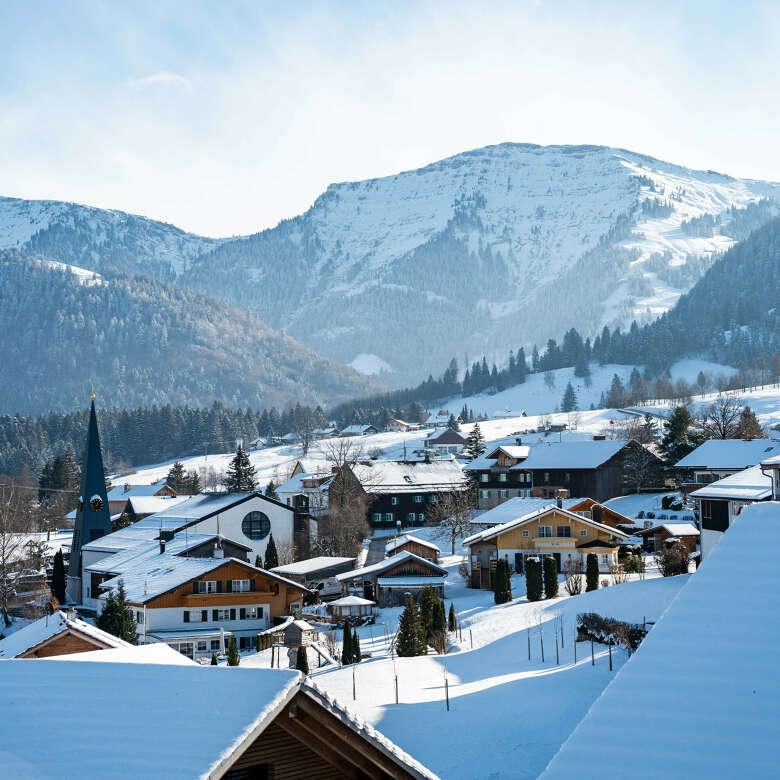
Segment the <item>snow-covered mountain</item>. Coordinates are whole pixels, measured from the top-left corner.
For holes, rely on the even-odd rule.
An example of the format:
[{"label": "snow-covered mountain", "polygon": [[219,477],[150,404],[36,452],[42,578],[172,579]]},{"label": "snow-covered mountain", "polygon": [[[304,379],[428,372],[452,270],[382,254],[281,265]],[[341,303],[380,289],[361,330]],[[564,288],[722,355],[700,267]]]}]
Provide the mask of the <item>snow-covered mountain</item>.
[{"label": "snow-covered mountain", "polygon": [[[585,335],[603,327],[649,319],[670,308],[707,268],[713,256],[779,212],[780,185],[688,169],[627,151],[607,147],[501,144],[460,154],[420,169],[379,179],[331,185],[306,213],[252,236],[218,242],[182,233],[171,226],[92,208],[72,215],[72,206],[46,204],[45,230],[36,234],[25,222],[25,206],[16,205],[15,246],[87,269],[100,270],[100,262],[118,263],[137,249],[132,270],[172,278],[231,301],[326,354],[371,370],[390,365],[389,382],[412,382],[443,369],[451,357],[505,356],[509,348],[560,337],[572,325]],[[0,200],[0,247],[5,240],[7,203]],[[62,234],[71,237],[66,257],[59,249]],[[52,212],[56,205],[66,208],[64,222]],[[116,251],[111,238],[116,232],[121,243]]]}]

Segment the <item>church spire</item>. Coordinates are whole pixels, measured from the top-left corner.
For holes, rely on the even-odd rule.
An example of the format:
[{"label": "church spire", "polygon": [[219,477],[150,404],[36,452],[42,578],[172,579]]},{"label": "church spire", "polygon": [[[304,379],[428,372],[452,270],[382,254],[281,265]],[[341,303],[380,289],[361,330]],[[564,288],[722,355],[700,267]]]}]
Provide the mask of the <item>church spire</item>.
[{"label": "church spire", "polygon": [[81,477],[81,487],[78,504],[68,571],[68,597],[77,603],[82,603],[84,596],[97,599],[98,593],[82,593],[81,585],[82,567],[82,546],[112,531],[106,488],[101,447],[92,390],[86,447],[86,454]]}]

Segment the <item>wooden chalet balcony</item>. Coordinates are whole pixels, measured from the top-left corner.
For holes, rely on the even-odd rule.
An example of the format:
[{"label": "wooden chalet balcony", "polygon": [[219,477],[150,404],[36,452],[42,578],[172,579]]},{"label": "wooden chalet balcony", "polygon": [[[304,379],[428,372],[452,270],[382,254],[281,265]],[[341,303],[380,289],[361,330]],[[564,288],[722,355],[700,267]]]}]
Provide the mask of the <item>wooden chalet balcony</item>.
[{"label": "wooden chalet balcony", "polygon": [[206,607],[217,604],[226,606],[250,603],[259,603],[267,601],[274,595],[272,591],[268,591],[256,590],[258,591],[228,592],[206,594],[202,593],[197,594],[189,593],[182,596],[182,605],[191,607],[200,606]]},{"label": "wooden chalet balcony", "polygon": [[570,537],[538,537],[534,539],[534,544],[535,548],[543,548],[547,549],[551,548],[568,549],[572,549],[576,547],[576,542],[574,538]]}]

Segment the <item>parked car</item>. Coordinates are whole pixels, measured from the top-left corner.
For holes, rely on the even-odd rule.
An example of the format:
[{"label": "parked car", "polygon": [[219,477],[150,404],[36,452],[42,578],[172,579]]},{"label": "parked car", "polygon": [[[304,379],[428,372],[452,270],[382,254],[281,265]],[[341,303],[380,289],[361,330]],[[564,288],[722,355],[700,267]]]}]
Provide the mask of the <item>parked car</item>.
[{"label": "parked car", "polygon": [[341,595],[342,591],[340,582],[334,577],[331,577],[314,583],[311,587],[311,589],[317,591],[321,599],[326,599],[332,597],[338,597]]}]

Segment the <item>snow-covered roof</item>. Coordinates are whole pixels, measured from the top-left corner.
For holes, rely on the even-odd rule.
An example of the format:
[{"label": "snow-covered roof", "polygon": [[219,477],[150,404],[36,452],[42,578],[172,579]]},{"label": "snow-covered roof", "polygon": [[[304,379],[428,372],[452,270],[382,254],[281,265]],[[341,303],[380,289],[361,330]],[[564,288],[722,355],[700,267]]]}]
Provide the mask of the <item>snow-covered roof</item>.
[{"label": "snow-covered roof", "polygon": [[507,455],[512,458],[521,460],[527,458],[531,450],[531,447],[527,445],[500,445],[492,449],[488,454],[491,459],[495,459],[499,451],[503,452]]},{"label": "snow-covered roof", "polygon": [[500,525],[493,525],[464,539],[462,544],[467,545],[492,539],[514,528],[530,522],[537,522],[553,511],[560,513],[572,520],[585,524],[625,540],[629,539],[628,535],[617,529],[595,521],[587,517],[553,505],[541,508],[526,515],[517,517]]},{"label": "snow-covered roof", "polygon": [[[780,599],[776,598],[778,580],[777,555],[771,540],[780,522],[780,503],[768,502],[749,506],[743,511],[671,603],[635,653],[598,698],[542,775],[544,780],[567,779],[583,773],[583,767],[608,767],[611,776],[665,779],[670,776],[692,778],[777,777],[777,736],[780,725],[780,678],[777,674],[777,645],[780,640]],[[734,562],[751,561],[751,577],[734,578]],[[637,759],[637,746],[646,743],[652,734],[652,760]]]},{"label": "snow-covered roof", "polygon": [[387,570],[406,560],[412,560],[422,563],[425,567],[436,571],[441,575],[446,574],[446,570],[430,561],[414,554],[408,551],[403,551],[387,558],[379,562],[365,567],[336,575],[335,578],[339,581],[346,581],[375,575]]},{"label": "snow-covered roof", "polygon": [[439,546],[431,542],[409,534],[404,534],[388,542],[385,546],[386,553],[390,552],[403,545],[412,542],[431,549],[439,553],[440,549]]},{"label": "snow-covered roof", "polygon": [[772,493],[772,483],[770,477],[762,473],[761,467],[757,465],[711,483],[692,492],[689,496],[695,499],[704,499],[741,500],[760,501],[770,497]]},{"label": "snow-covered roof", "polygon": [[445,584],[447,577],[446,575],[438,576],[419,576],[409,575],[409,576],[377,578],[378,585],[388,587],[415,587],[427,585],[432,585]]},{"label": "snow-covered roof", "polygon": [[283,575],[304,575],[315,572],[335,566],[354,562],[355,558],[331,556],[320,556],[276,567],[269,571]]},{"label": "snow-covered roof", "polygon": [[166,518],[155,515],[141,519],[137,522],[94,540],[83,545],[82,550],[103,551],[111,553],[127,549],[140,542],[158,539],[161,530],[177,530],[181,525],[179,518]]},{"label": "snow-covered roof", "polygon": [[743,469],[760,463],[770,457],[780,454],[780,441],[761,439],[746,440],[738,439],[709,439],[676,463],[676,467],[683,468],[696,468],[718,470]]},{"label": "snow-covered roof", "polygon": [[76,618],[69,618],[63,611],[57,611],[53,614],[45,616],[14,632],[0,642],[0,659],[9,659],[14,658],[52,639],[58,635],[69,631],[93,640],[102,645],[109,647],[130,647],[130,645],[117,637],[102,630],[91,624]]},{"label": "snow-covered roof", "polygon": [[[104,557],[95,562],[84,566],[86,571],[98,573],[114,573],[119,574],[129,567],[140,565],[141,563],[160,556],[160,544],[158,540],[141,540],[125,549],[112,555]],[[216,534],[180,533],[166,543],[166,553],[180,555],[209,541],[218,539]]]},{"label": "snow-covered roof", "polygon": [[197,665],[195,662],[163,642],[154,642],[149,644],[105,649],[60,656],[51,656],[41,660],[60,660],[94,662],[159,664],[170,665]]},{"label": "snow-covered roof", "polygon": [[461,433],[448,427],[441,429],[437,429],[432,433],[426,436],[424,440],[433,442],[445,436],[453,435],[466,443],[466,437]]},{"label": "snow-covered roof", "polygon": [[155,520],[165,520],[169,522],[174,522],[178,521],[182,524],[198,520],[225,510],[257,494],[248,492],[210,492],[187,497],[187,500],[170,507],[152,516]]},{"label": "snow-covered roof", "polygon": [[690,523],[664,523],[635,533],[638,535],[648,535],[653,532],[662,529],[674,537],[689,536],[699,536],[700,532],[696,526]]},{"label": "snow-covered roof", "polygon": [[109,502],[114,502],[124,500],[129,498],[148,497],[155,496],[158,492],[166,487],[165,483],[153,484],[123,484],[114,485],[111,490],[107,492],[107,498]]},{"label": "snow-covered roof", "polygon": [[352,595],[350,596],[346,596],[330,602],[326,605],[329,607],[338,606],[336,607],[347,606],[364,606],[375,605],[376,602]]},{"label": "snow-covered roof", "polygon": [[342,429],[341,433],[345,435],[360,435],[371,429],[375,429],[375,427],[371,425],[362,425],[354,424]]},{"label": "snow-covered roof", "polygon": [[[277,487],[277,492],[281,494],[292,493],[298,493],[305,490],[327,492],[328,485],[334,474],[303,472],[299,472]],[[316,480],[321,483],[315,488],[303,486],[303,480]]]},{"label": "snow-covered roof", "polygon": [[43,544],[45,557],[53,557],[58,550],[69,551],[72,543],[73,529],[69,528],[48,532],[35,532],[19,535],[19,542],[9,554],[9,562],[23,560],[29,556],[29,544]]},{"label": "snow-covered roof", "polygon": [[135,514],[143,514],[148,515],[157,513],[173,507],[187,500],[189,496],[178,496],[174,497],[166,496],[143,496],[137,497],[133,496],[128,499]]},{"label": "snow-covered roof", "polygon": [[594,469],[609,460],[630,443],[626,440],[605,440],[603,441],[572,441],[539,443],[531,446],[527,459],[511,468],[516,470],[539,469],[560,469],[564,468],[579,469]]},{"label": "snow-covered roof", "polygon": [[[507,500],[493,508],[474,517],[472,523],[476,525],[498,525],[543,509],[556,506],[556,498],[530,498],[516,497]],[[580,498],[568,498],[563,500],[563,508],[569,509],[584,500]]]},{"label": "snow-covered roof", "polygon": [[352,470],[369,493],[411,493],[436,489],[447,489],[463,486],[466,479],[461,466],[456,460],[451,458],[431,461],[373,461],[368,464],[358,464]]}]

